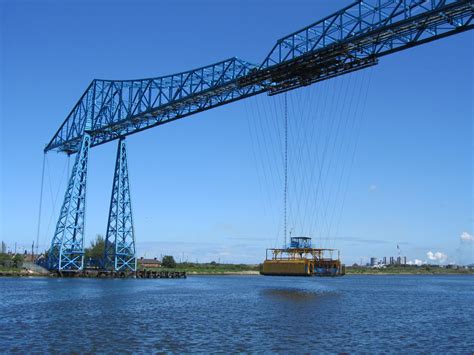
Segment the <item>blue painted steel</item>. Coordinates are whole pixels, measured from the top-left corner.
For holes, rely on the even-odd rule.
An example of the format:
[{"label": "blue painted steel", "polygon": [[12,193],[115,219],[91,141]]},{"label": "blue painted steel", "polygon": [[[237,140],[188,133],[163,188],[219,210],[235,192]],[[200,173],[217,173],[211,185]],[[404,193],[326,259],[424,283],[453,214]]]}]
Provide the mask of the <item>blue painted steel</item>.
[{"label": "blue painted steel", "polygon": [[[109,264],[113,262],[114,270],[132,270],[136,262],[125,147],[122,137],[247,97],[265,92],[272,95],[375,65],[382,56],[473,28],[474,0],[360,0],[334,14],[279,40],[259,67],[238,59],[233,58],[204,67],[181,73],[155,78],[132,80],[93,80],[46,147],[45,152],[52,150],[64,151],[70,154],[78,152],[49,254],[50,268],[61,271],[77,271],[83,268],[83,245],[85,198],[88,152],[88,148],[120,138],[119,148],[120,162],[116,168],[117,190],[113,190],[107,235],[108,248],[106,254]],[[114,218],[125,218],[127,222],[113,222]],[[112,238],[115,244],[112,255]]]},{"label": "blue painted steel", "polygon": [[243,89],[238,86],[237,79],[246,76],[255,66],[236,58],[233,58],[208,66],[177,74],[155,78],[123,81],[119,80],[93,80],[81,98],[45,149],[46,151],[54,149],[70,152],[76,152],[84,127],[85,120],[91,121],[92,146],[96,145],[198,112],[212,108],[254,94],[259,88],[255,85]]},{"label": "blue painted steel", "polygon": [[136,271],[135,241],[130,192],[128,169],[125,138],[120,138],[118,145],[117,154],[110,206],[105,245],[104,257],[105,269],[117,272]]},{"label": "blue painted steel", "polygon": [[355,3],[305,28],[279,40],[259,67],[235,58],[182,73],[156,78],[133,80],[93,80],[85,92],[47,146],[44,151],[54,150],[65,151],[69,153],[77,152],[87,121],[91,126],[92,146],[97,145],[218,106],[264,92],[275,94],[377,64],[379,57],[453,34],[472,29],[473,7],[474,0],[363,0]]},{"label": "blue painted steel", "polygon": [[61,209],[55,232],[48,255],[48,269],[61,272],[72,271],[79,271],[83,269],[85,215],[86,203],[87,174],[89,150],[91,141],[90,134],[84,133],[82,136],[82,141],[77,155],[75,161]]},{"label": "blue painted steel", "polygon": [[344,55],[359,58],[374,55],[382,55],[391,53],[395,50],[400,50],[426,39],[438,38],[442,34],[466,27],[471,23],[473,14],[473,2],[469,0],[366,0],[358,1],[335,13],[317,22],[287,36],[278,41],[260,67],[266,68],[296,59],[308,53],[315,53],[319,51],[335,50],[342,44],[346,45],[342,49]]},{"label": "blue painted steel", "polygon": [[291,237],[290,244],[290,248],[296,248],[301,249],[308,248],[312,248],[311,238],[309,237]]},{"label": "blue painted steel", "polygon": [[474,0],[365,0],[356,2],[336,13],[279,40],[259,68],[259,72],[246,83],[257,82],[267,87],[270,94],[275,94],[310,84],[377,64],[379,57],[474,28],[472,27]]}]

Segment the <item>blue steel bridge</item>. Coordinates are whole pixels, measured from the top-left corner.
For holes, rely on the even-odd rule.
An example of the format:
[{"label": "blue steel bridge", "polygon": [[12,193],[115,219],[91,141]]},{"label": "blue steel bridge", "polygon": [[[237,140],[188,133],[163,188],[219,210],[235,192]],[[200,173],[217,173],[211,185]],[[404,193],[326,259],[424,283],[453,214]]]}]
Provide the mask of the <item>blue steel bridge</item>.
[{"label": "blue steel bridge", "polygon": [[87,88],[45,148],[44,153],[54,150],[76,155],[48,256],[48,269],[62,273],[83,271],[84,265],[84,233],[88,160],[90,148],[117,139],[118,145],[103,259],[100,264],[103,270],[115,273],[136,272],[135,239],[129,185],[125,137],[132,134],[226,104],[259,94],[274,95],[376,65],[383,56],[469,30],[473,28],[474,0],[365,0],[355,2],[335,13],[278,40],[260,64],[253,64],[235,57],[203,67],[175,74],[153,78],[129,80],[112,80],[94,79]]}]

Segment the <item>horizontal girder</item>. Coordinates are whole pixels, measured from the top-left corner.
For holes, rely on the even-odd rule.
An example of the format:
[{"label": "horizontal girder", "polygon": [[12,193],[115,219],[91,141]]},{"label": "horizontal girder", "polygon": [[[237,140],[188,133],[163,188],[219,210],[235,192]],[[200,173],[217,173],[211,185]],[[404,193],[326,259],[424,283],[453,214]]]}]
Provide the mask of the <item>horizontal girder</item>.
[{"label": "horizontal girder", "polygon": [[474,0],[365,0],[358,1],[334,14],[279,40],[259,67],[235,58],[189,71],[162,77],[136,80],[93,80],[85,92],[47,146],[44,151],[57,150],[72,153],[77,152],[84,132],[91,134],[91,147],[162,124],[260,93],[275,94],[310,84],[377,64],[379,57],[453,34],[472,29]]},{"label": "horizontal girder", "polygon": [[242,89],[237,86],[237,79],[248,74],[255,66],[235,58],[233,58],[208,66],[177,74],[157,78],[134,80],[93,80],[44,151],[56,149],[72,153],[77,151],[82,134],[86,131],[92,135],[92,147],[178,118],[218,106],[246,95],[252,95],[255,91],[256,85],[246,89]]},{"label": "horizontal girder", "polygon": [[254,76],[245,78],[244,84],[259,83],[267,88],[270,95],[293,89],[376,64],[379,57],[457,33],[472,29],[473,9],[473,0],[391,0],[387,1],[373,0],[371,1],[359,1],[331,16],[279,40]]}]

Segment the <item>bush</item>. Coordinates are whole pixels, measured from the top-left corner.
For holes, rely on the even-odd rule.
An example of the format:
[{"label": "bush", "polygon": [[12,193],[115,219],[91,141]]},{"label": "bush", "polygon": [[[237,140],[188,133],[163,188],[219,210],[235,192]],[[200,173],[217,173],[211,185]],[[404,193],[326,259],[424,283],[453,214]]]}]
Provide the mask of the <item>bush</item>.
[{"label": "bush", "polygon": [[22,267],[22,262],[23,264],[24,259],[23,255],[19,254],[16,254],[13,258],[13,263],[14,267],[18,268]]},{"label": "bush", "polygon": [[105,240],[103,236],[99,234],[99,235],[96,236],[96,240],[91,242],[91,246],[89,248],[85,248],[85,255],[86,259],[91,258],[96,260],[101,259],[103,258],[105,249]]},{"label": "bush", "polygon": [[0,266],[10,267],[12,264],[12,259],[11,255],[10,255],[6,253],[0,253]]},{"label": "bush", "polygon": [[163,257],[162,262],[162,267],[167,268],[174,268],[176,267],[176,263],[173,256],[172,256],[167,255]]}]

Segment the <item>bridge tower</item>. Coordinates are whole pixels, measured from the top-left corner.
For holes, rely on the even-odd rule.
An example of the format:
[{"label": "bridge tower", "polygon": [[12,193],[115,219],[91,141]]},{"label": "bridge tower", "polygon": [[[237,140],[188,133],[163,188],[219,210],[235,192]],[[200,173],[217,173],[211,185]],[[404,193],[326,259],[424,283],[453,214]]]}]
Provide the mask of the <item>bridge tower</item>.
[{"label": "bridge tower", "polygon": [[60,272],[76,272],[83,269],[84,253],[84,235],[85,217],[88,161],[91,137],[88,133],[84,133],[82,139],[68,184],[53,238],[51,244],[48,257],[48,269]]},{"label": "bridge tower", "polygon": [[132,272],[136,271],[135,240],[130,191],[127,158],[125,138],[120,138],[118,142],[118,146],[109,213],[105,243],[104,258],[104,268],[110,271],[117,272]]}]

